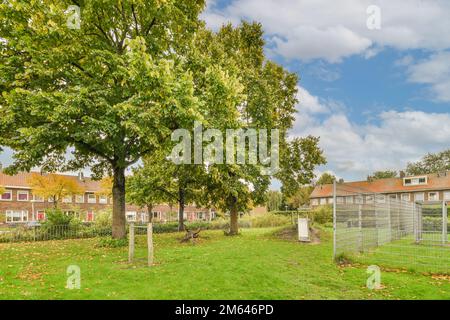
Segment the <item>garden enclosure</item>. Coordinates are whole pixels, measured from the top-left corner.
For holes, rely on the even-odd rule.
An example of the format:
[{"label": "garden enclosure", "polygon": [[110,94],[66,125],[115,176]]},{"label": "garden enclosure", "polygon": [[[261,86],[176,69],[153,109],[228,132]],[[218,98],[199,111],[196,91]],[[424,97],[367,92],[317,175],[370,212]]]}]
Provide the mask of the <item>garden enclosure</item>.
[{"label": "garden enclosure", "polygon": [[397,268],[423,272],[450,274],[449,208],[444,201],[424,202],[417,202],[402,200],[396,195],[378,194],[343,184],[335,183],[334,187],[333,200],[334,258],[339,261],[347,259],[365,264],[372,264],[389,268]]}]

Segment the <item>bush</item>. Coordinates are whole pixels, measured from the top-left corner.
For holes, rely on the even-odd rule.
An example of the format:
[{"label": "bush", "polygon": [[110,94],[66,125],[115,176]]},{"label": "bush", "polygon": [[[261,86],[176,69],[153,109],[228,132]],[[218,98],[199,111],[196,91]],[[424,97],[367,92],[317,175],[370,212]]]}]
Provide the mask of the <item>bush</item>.
[{"label": "bush", "polygon": [[46,221],[41,224],[44,226],[48,226],[46,227],[55,226],[69,226],[71,222],[72,218],[72,216],[66,215],[59,209],[47,209],[46,212],[46,217],[47,217]]},{"label": "bush", "polygon": [[93,223],[93,226],[98,229],[105,229],[112,228],[112,211],[111,209],[107,209],[101,211],[96,214],[95,219]]},{"label": "bush", "polygon": [[333,221],[333,214],[332,207],[330,206],[319,206],[312,211],[311,215],[312,221],[316,223],[323,224],[329,223]]},{"label": "bush", "polygon": [[289,216],[280,215],[269,213],[261,215],[255,216],[244,216],[241,220],[241,227],[243,228],[252,227],[256,228],[281,226],[285,225],[290,224],[291,220]]},{"label": "bush", "polygon": [[105,237],[107,238],[100,238],[96,246],[98,247],[115,248],[120,247],[124,247],[128,245],[128,239],[116,239],[109,237]]}]

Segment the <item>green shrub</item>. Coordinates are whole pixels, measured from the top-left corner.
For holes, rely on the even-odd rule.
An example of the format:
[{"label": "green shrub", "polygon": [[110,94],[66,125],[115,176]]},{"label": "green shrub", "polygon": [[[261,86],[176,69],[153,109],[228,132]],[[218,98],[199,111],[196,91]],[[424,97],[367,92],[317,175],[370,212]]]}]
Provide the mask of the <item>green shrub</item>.
[{"label": "green shrub", "polygon": [[281,226],[285,225],[290,224],[291,220],[290,216],[279,215],[270,213],[254,216],[245,216],[240,220],[241,222],[240,226],[243,228],[252,227],[256,228]]},{"label": "green shrub", "polygon": [[111,248],[124,247],[128,245],[128,239],[115,239],[110,237],[106,237],[104,238],[100,238],[96,246],[99,247]]},{"label": "green shrub", "polygon": [[315,208],[311,214],[311,218],[313,222],[320,224],[324,224],[329,223],[333,221],[333,214],[332,207],[330,206],[320,206],[316,208]]},{"label": "green shrub", "polygon": [[103,229],[112,228],[112,211],[111,209],[107,209],[101,211],[96,214],[95,219],[93,223],[93,226],[98,229]]},{"label": "green shrub", "polygon": [[69,215],[65,215],[60,209],[47,209],[46,212],[46,217],[47,217],[46,221],[41,224],[44,226],[48,226],[46,227],[53,226],[69,226],[73,217]]}]

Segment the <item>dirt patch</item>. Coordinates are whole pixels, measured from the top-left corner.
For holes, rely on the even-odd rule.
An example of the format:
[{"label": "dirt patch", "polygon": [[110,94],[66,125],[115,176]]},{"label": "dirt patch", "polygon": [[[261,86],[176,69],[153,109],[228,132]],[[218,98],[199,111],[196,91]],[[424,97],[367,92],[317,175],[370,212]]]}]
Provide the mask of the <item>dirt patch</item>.
[{"label": "dirt patch", "polygon": [[[286,228],[279,231],[275,234],[277,238],[288,241],[300,242],[298,239],[298,232],[297,227],[293,226]],[[310,230],[310,242],[302,242],[300,243],[318,244],[321,242],[320,239],[320,230],[310,227],[309,232]]]}]

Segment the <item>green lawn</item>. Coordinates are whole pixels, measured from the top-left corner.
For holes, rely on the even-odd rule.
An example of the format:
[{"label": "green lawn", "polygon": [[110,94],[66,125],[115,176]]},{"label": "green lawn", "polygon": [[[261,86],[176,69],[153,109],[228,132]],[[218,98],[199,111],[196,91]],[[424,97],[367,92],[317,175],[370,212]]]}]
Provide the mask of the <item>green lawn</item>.
[{"label": "green lawn", "polygon": [[[146,267],[143,259],[131,266],[127,262],[127,248],[96,248],[97,239],[71,240],[28,243],[0,244],[0,299],[6,299],[450,299],[450,280],[438,280],[416,273],[382,272],[383,290],[370,290],[365,287],[367,275],[364,267],[337,267],[331,260],[332,243],[330,233],[323,231],[320,244],[301,244],[294,241],[282,240],[274,235],[274,229],[244,229],[241,236],[227,237],[220,231],[202,231],[203,238],[195,245],[178,243],[181,234],[157,234],[154,239],[156,265],[151,268]],[[81,290],[66,290],[66,267],[73,264],[81,267]],[[144,238],[138,236],[137,257],[145,258]]]}]

